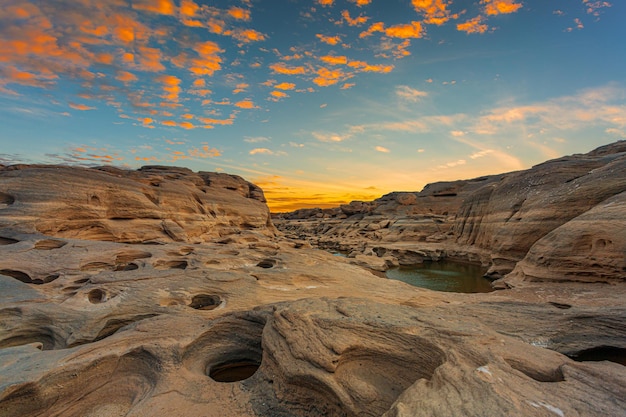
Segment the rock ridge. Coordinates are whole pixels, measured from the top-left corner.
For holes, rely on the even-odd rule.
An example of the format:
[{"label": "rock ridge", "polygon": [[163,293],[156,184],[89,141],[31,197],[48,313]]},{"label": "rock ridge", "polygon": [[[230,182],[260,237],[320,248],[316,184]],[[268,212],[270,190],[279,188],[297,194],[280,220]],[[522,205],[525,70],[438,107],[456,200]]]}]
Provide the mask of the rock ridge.
[{"label": "rock ridge", "polygon": [[[587,153],[568,156],[544,162],[526,170],[465,180],[429,184],[420,192],[393,192],[371,202],[355,202],[333,209],[310,209],[274,215],[274,224],[289,237],[307,241],[317,247],[346,252],[353,262],[380,270],[399,264],[419,263],[425,260],[438,260],[446,257],[480,263],[489,267],[487,276],[497,281],[497,287],[519,285],[526,280],[588,281],[611,282],[626,280],[626,258],[624,202],[626,187],[626,141],[618,141]],[[556,240],[571,243],[575,249],[569,256],[565,246],[550,247]]]}]

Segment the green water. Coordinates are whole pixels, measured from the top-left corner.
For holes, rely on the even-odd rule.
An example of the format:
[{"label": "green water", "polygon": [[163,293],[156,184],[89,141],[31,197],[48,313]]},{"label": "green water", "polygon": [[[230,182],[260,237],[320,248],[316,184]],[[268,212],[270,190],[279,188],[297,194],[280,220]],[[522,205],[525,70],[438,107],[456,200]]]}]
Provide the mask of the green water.
[{"label": "green water", "polygon": [[489,292],[493,291],[489,280],[483,277],[485,270],[483,267],[475,265],[448,261],[439,261],[437,262],[423,262],[425,263],[409,266],[402,266],[395,268],[389,269],[386,273],[387,278],[402,281],[412,285],[437,291],[469,293]]}]

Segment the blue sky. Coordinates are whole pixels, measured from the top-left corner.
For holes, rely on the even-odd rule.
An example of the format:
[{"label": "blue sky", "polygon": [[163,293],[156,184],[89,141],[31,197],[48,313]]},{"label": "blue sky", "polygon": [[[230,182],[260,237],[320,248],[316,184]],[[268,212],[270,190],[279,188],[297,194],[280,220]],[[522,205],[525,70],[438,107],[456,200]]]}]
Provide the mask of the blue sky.
[{"label": "blue sky", "polygon": [[626,3],[582,0],[521,1],[511,0],[446,1],[442,0],[384,1],[380,0],[236,1],[160,0],[0,0],[0,163],[32,162],[137,167],[149,164],[185,166],[197,171],[221,171],[240,175],[264,188],[271,209],[278,211],[314,206],[331,206],[357,199],[371,200],[393,190],[420,190],[427,182],[468,178],[527,168],[552,157],[583,152],[626,137],[626,56],[622,43],[626,36]]}]

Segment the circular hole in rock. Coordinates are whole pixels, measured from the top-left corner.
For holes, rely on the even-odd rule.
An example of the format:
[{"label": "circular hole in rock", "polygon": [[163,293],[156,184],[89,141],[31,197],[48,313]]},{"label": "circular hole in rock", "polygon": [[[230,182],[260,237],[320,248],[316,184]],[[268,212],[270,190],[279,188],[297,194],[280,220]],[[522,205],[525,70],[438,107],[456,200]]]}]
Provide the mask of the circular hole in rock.
[{"label": "circular hole in rock", "polygon": [[276,260],[270,259],[265,259],[261,261],[256,265],[259,267],[268,269],[274,267],[276,264]]},{"label": "circular hole in rock", "polygon": [[106,292],[100,289],[92,289],[88,294],[88,298],[89,302],[93,304],[97,304],[105,302],[107,297],[106,296]]},{"label": "circular hole in rock", "polygon": [[15,244],[19,242],[18,240],[6,237],[4,237],[0,236],[0,245],[6,245]]},{"label": "circular hole in rock", "polygon": [[6,205],[10,205],[14,203],[15,202],[15,198],[11,195],[1,192],[0,193],[0,204]]},{"label": "circular hole in rock", "polygon": [[211,310],[216,308],[220,305],[222,301],[220,297],[216,295],[199,294],[194,296],[193,297],[191,302],[188,306],[195,309],[204,310]]},{"label": "circular hole in rock", "polygon": [[260,358],[245,358],[245,357],[235,361],[218,364],[211,367],[208,371],[208,375],[217,382],[226,382],[224,383],[241,381],[249,378],[254,375],[260,366],[261,362]]},{"label": "circular hole in rock", "polygon": [[211,322],[207,327],[206,331],[187,347],[183,355],[183,363],[185,367],[193,372],[199,372],[217,382],[224,383],[242,381],[253,376],[261,365],[263,356],[262,335],[265,324],[265,318],[261,316],[256,316],[249,312],[245,312],[219,318]]},{"label": "circular hole in rock", "polygon": [[572,354],[568,354],[569,357],[578,362],[591,361],[609,361],[626,366],[626,349],[610,346],[600,346],[588,349]]},{"label": "circular hole in rock", "polygon": [[115,267],[114,271],[130,271],[139,269],[139,266],[135,263],[130,263],[126,264],[120,264]]}]

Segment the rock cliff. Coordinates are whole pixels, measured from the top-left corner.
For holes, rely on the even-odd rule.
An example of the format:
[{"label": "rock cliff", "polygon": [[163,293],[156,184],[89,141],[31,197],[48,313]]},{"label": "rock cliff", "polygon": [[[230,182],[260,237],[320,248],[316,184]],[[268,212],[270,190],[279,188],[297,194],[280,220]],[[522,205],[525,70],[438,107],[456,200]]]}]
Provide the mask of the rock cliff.
[{"label": "rock cliff", "polygon": [[[287,238],[274,230],[261,190],[239,177],[167,167],[145,167],[137,171],[38,166],[12,166],[0,168],[0,417],[25,416],[101,417],[146,416],[389,416],[620,416],[626,408],[626,317],[624,273],[624,191],[600,200],[614,185],[602,185],[587,210],[566,221],[554,221],[552,230],[534,241],[511,275],[510,289],[484,294],[438,293],[379,277],[352,263],[372,264],[371,258],[385,262],[451,256],[490,261],[490,228],[475,235],[484,237],[484,246],[454,241],[481,213],[490,214],[493,195],[507,175],[432,185],[420,193],[392,193],[373,203],[354,203],[334,210],[309,212],[307,219],[278,220],[317,244],[344,244],[358,254],[345,259],[314,248],[306,240]],[[610,183],[619,176],[620,156],[608,151],[607,162],[587,173]],[[587,187],[579,176],[572,190]],[[317,241],[305,233],[321,233]]]},{"label": "rock cliff", "polygon": [[609,282],[626,280],[626,250],[626,226],[623,208],[623,194],[626,190],[626,141],[619,141],[583,155],[574,155],[545,162],[527,170],[469,180],[430,184],[417,193],[392,193],[374,201],[349,205],[363,209],[347,213],[342,208],[274,215],[274,224],[288,236],[308,241],[315,246],[348,252],[355,263],[382,270],[397,264],[407,264],[449,257],[481,263],[490,267],[487,275],[493,279],[501,279],[518,267],[513,274],[498,282],[498,286],[518,285],[525,280],[590,281]]},{"label": "rock cliff", "polygon": [[146,166],[136,171],[123,170],[107,167],[91,169],[56,166],[25,165],[0,168],[0,226],[61,237],[134,243],[183,241],[188,242],[200,242],[216,237],[237,233],[241,230],[253,230],[269,234],[274,233],[262,189],[238,177],[226,174],[201,172],[195,174],[190,169],[154,166]]}]

